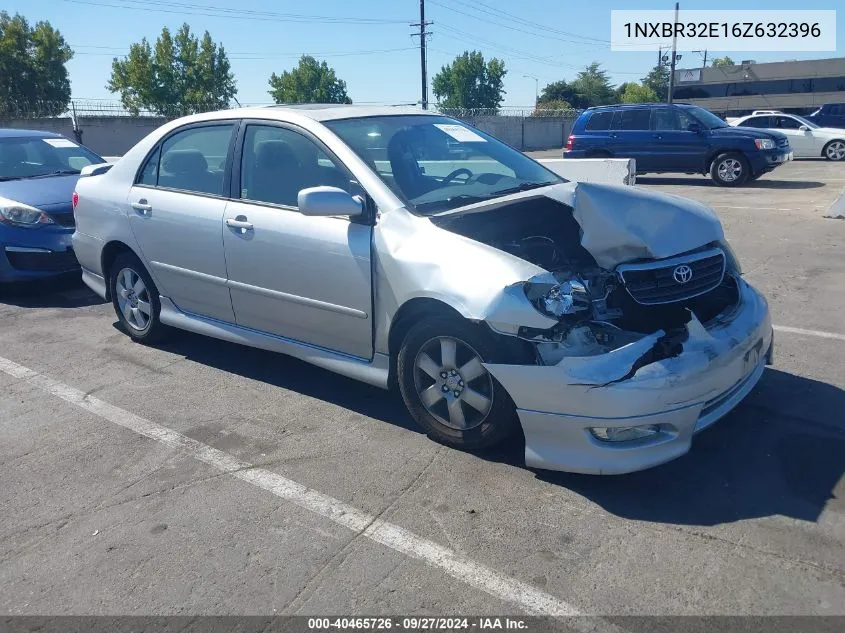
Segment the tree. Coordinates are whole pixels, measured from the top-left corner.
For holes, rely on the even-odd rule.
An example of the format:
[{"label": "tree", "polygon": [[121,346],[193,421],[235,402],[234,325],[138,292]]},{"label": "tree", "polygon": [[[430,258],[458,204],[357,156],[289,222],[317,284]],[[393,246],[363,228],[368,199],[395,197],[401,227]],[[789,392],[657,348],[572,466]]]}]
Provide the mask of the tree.
[{"label": "tree", "polygon": [[215,44],[207,30],[200,41],[192,34],[188,25],[184,24],[173,37],[165,26],[153,49],[145,38],[131,45],[127,58],[113,60],[111,77],[106,87],[112,92],[119,92],[124,107],[136,114],[143,107],[161,115],[170,116],[227,108],[238,91],[223,44]]},{"label": "tree", "polygon": [[65,64],[73,57],[73,52],[59,31],[55,29],[47,21],[40,21],[32,28],[25,18],[17,13],[12,18],[6,11],[0,11],[0,113],[9,112],[35,113],[50,116],[64,113],[70,100],[71,88]]},{"label": "tree", "polygon": [[445,108],[486,109],[497,109],[504,98],[503,78],[507,72],[503,61],[494,57],[487,62],[479,51],[466,52],[456,57],[452,63],[442,67],[440,72],[433,78],[433,91],[438,100],[438,106]]},{"label": "tree", "polygon": [[713,59],[712,63],[712,67],[716,68],[734,66],[735,62],[728,56]]},{"label": "tree", "polygon": [[576,79],[570,84],[580,104],[572,103],[578,107],[589,107],[615,103],[615,94],[605,71],[601,70],[599,62],[594,62],[578,73]]},{"label": "tree", "polygon": [[639,84],[635,82],[625,84],[625,88],[621,96],[621,103],[645,103],[658,101],[657,95],[650,87]]},{"label": "tree", "polygon": [[271,89],[269,93],[276,103],[323,103],[346,104],[353,103],[347,94],[345,81],[338,79],[334,70],[328,66],[326,62],[318,62],[313,56],[303,55],[294,69],[284,72],[280,75],[272,74],[269,80]]},{"label": "tree", "polygon": [[668,91],[670,75],[670,71],[665,64],[660,64],[653,67],[646,77],[642,78],[642,85],[650,89],[655,93],[657,101],[666,101],[668,97]]},{"label": "tree", "polygon": [[568,104],[572,107],[580,108],[579,101],[572,86],[564,80],[560,80],[549,84],[544,87],[538,99],[538,107],[545,104],[564,103]]}]

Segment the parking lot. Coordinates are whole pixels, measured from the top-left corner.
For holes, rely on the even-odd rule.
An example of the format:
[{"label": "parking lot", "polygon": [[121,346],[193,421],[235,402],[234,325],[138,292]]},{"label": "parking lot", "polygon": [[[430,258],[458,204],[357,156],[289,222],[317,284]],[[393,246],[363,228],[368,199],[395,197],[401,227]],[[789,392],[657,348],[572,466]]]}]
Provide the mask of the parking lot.
[{"label": "parking lot", "polygon": [[843,164],[797,160],[740,189],[718,188],[702,176],[642,176],[637,185],[701,200],[716,209],[748,279],[769,298],[775,329],[775,361],[750,397],[724,420],[696,438],[691,453],[669,464],[629,476],[593,477],[525,469],[518,441],[494,454],[464,454],[431,442],[412,422],[398,397],[282,356],[181,332],[153,348],[135,344],[117,328],[113,309],[75,280],[4,292],[0,302],[0,611],[6,614],[599,614],[845,614],[845,221],[822,218],[845,184]]}]

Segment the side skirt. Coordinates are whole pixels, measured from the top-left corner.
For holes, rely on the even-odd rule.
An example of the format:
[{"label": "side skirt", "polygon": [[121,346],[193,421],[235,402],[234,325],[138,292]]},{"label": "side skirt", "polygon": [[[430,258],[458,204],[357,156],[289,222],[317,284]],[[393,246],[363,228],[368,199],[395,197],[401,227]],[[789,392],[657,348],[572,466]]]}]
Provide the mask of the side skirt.
[{"label": "side skirt", "polygon": [[372,361],[336,352],[298,341],[180,311],[170,299],[162,296],[160,300],[161,306],[160,318],[162,323],[177,328],[218,339],[288,355],[328,370],[384,389],[388,389],[389,355],[375,353]]}]

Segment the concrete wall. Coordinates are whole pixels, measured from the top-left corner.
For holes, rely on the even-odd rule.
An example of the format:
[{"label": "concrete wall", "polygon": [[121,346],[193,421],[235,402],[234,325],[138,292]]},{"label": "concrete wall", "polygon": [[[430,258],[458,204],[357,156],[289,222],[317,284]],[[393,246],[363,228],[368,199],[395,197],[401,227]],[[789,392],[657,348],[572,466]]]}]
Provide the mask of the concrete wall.
[{"label": "concrete wall", "polygon": [[[102,156],[122,155],[148,134],[167,121],[163,118],[145,117],[111,116],[113,117],[89,117],[79,118],[79,124],[82,134],[82,143]],[[41,119],[24,119],[0,120],[0,127],[5,127],[40,130],[58,133],[74,140],[73,126],[70,118],[43,118]]]},{"label": "concrete wall", "polygon": [[[552,117],[527,118],[504,116],[487,116],[465,119],[468,123],[520,150],[562,149],[573,122],[572,118]],[[100,155],[121,156],[145,136],[168,120],[164,118],[119,116],[86,117],[78,118],[82,136],[82,143]],[[0,127],[34,129],[55,132],[74,139],[73,126],[70,118],[29,119],[0,120]]]},{"label": "concrete wall", "polygon": [[597,158],[595,159],[540,159],[539,161],[551,170],[570,181],[577,182],[586,182],[617,185],[636,185],[636,164],[634,158]]},{"label": "concrete wall", "polygon": [[561,117],[521,117],[499,116],[486,116],[461,119],[472,125],[514,147],[524,151],[533,150],[562,149],[570,132],[574,119]]}]

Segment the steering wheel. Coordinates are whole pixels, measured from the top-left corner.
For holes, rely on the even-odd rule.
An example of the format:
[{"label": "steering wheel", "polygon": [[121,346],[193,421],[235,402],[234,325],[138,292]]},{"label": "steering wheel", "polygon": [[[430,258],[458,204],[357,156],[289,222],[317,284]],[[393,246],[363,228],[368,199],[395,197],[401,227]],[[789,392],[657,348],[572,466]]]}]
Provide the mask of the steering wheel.
[{"label": "steering wheel", "polygon": [[460,168],[455,170],[450,173],[443,179],[443,183],[447,184],[456,179],[458,176],[465,175],[467,176],[467,181],[473,177],[473,173],[469,169],[465,168]]}]

